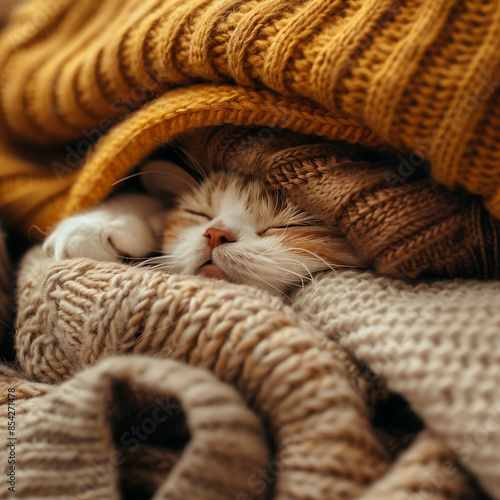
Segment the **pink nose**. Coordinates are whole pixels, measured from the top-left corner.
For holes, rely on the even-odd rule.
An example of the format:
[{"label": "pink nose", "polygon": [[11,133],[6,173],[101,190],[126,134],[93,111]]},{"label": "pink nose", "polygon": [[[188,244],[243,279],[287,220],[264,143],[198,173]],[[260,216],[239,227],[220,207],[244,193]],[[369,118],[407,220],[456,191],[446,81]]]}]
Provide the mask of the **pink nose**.
[{"label": "pink nose", "polygon": [[204,236],[208,238],[208,243],[212,250],[218,246],[224,243],[228,243],[236,241],[233,235],[226,231],[214,228],[210,228],[205,232]]}]

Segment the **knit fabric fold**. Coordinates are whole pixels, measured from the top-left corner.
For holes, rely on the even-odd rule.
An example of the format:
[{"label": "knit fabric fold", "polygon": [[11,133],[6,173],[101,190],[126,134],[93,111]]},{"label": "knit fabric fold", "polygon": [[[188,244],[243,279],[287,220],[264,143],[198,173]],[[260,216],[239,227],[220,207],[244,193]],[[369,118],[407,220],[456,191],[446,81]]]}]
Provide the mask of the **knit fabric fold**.
[{"label": "knit fabric fold", "polygon": [[[499,341],[500,317],[497,306],[500,296],[500,281],[489,282],[453,280],[414,284],[350,270],[340,270],[324,275],[308,287],[298,291],[293,298],[293,309],[304,319],[354,354],[358,360],[364,362],[387,383],[388,388],[404,396],[429,428],[454,452],[463,466],[472,471],[493,498],[498,498],[500,491],[500,478],[497,465],[500,460],[500,388]],[[454,475],[456,471],[443,465],[438,482],[448,475]]]},{"label": "knit fabric fold", "polygon": [[[46,386],[46,396],[42,390],[33,399],[21,399],[20,391],[15,390],[16,426],[19,439],[15,444],[15,496],[22,498],[90,498],[121,499],[120,484],[129,485],[128,495],[136,489],[149,457],[151,469],[159,476],[156,486],[149,473],[149,486],[136,492],[142,496],[151,489],[155,499],[203,498],[207,499],[234,498],[240,495],[263,500],[267,490],[248,483],[248,476],[268,466],[269,454],[261,424],[256,415],[249,410],[235,390],[219,381],[205,370],[197,369],[176,361],[155,359],[145,356],[111,357],[59,386]],[[177,429],[182,410],[189,433],[189,443],[180,456],[176,450],[181,435]],[[7,413],[7,405],[1,407],[3,434]],[[6,447],[2,447],[2,460],[7,463]],[[177,439],[177,443],[168,437],[168,430]],[[15,381],[10,381],[10,388],[17,389]]]},{"label": "knit fabric fold", "polygon": [[[462,357],[472,339],[472,322],[465,330],[464,342],[449,327],[449,314],[469,314],[465,304],[485,304],[470,320],[482,318],[489,360],[497,356],[490,335],[499,318],[484,313],[496,299],[496,284],[436,282],[432,287],[416,286],[355,271],[330,272],[297,293],[290,306],[260,290],[196,277],[169,276],[163,272],[83,259],[54,262],[36,247],[24,258],[19,273],[16,348],[20,371],[1,368],[0,383],[16,390],[20,443],[18,468],[19,498],[38,498],[75,492],[82,479],[99,498],[149,494],[156,498],[262,498],[266,491],[275,499],[384,498],[401,500],[429,494],[429,498],[478,499],[482,497],[467,469],[494,498],[498,498],[498,479],[487,462],[496,464],[498,431],[489,421],[498,385],[495,364],[487,364],[488,378],[479,367],[486,349],[479,348]],[[408,398],[428,427],[413,443],[407,439],[420,428],[397,425],[393,430],[377,421],[380,405],[389,402],[384,384]],[[401,340],[405,324],[414,322],[417,314],[433,314],[424,307],[431,298],[442,300],[442,309],[427,337],[411,333]],[[467,455],[452,442],[472,431],[471,425],[488,426],[488,445],[479,445]],[[394,328],[394,315],[377,300],[381,293],[398,306],[401,328]],[[62,457],[71,476],[55,486],[54,475],[59,474]],[[158,407],[173,414],[153,432],[154,416],[164,418]],[[336,341],[347,347],[371,369],[366,372]],[[445,399],[442,390],[454,376],[457,388]],[[393,353],[393,336],[409,346]],[[272,441],[265,446],[258,416]],[[121,460],[112,467],[106,464],[111,452]],[[450,407],[456,415],[453,426],[448,425]],[[462,364],[471,370],[456,378]],[[0,411],[7,413],[7,390]],[[133,426],[149,437],[142,442]],[[103,481],[99,476],[106,467],[110,470]],[[473,384],[477,391],[467,389],[468,380]],[[453,303],[455,293],[464,300]],[[426,342],[437,347],[430,352]],[[5,432],[7,418],[0,424]]]},{"label": "knit fabric fold", "polygon": [[[72,2],[29,0],[16,9],[0,33],[0,143],[11,137],[31,146],[17,151],[0,147],[0,206],[2,216],[26,230],[37,224],[43,231],[61,217],[100,201],[125,174],[162,142],[201,126],[229,124],[269,127],[280,126],[333,139],[344,139],[377,147],[390,147],[411,156],[411,168],[420,169],[419,156],[429,160],[433,177],[450,188],[463,187],[473,194],[481,196],[494,217],[500,217],[499,124],[500,4],[475,0],[363,1],[303,0],[282,5],[271,0],[163,0],[79,0]],[[53,158],[37,158],[27,177],[8,168],[26,160],[35,144],[47,146]],[[27,200],[22,214],[13,207],[20,199]],[[42,185],[26,182],[34,177],[45,179]],[[95,141],[101,141],[92,153],[88,150]]]},{"label": "knit fabric fold", "polygon": [[16,350],[20,366],[29,379],[50,383],[68,380],[78,371],[112,354],[145,354],[174,359],[211,371],[222,381],[235,386],[246,401],[268,425],[276,446],[275,462],[280,474],[273,480],[276,498],[301,498],[305,488],[309,497],[322,498],[327,493],[334,496],[346,490],[353,499],[362,492],[370,482],[384,473],[388,465],[388,454],[370,429],[367,408],[361,396],[368,389],[354,362],[342,349],[313,330],[278,299],[260,290],[199,279],[168,275],[118,264],[101,263],[84,259],[54,263],[37,247],[24,259],[19,280],[19,309],[17,319]]}]

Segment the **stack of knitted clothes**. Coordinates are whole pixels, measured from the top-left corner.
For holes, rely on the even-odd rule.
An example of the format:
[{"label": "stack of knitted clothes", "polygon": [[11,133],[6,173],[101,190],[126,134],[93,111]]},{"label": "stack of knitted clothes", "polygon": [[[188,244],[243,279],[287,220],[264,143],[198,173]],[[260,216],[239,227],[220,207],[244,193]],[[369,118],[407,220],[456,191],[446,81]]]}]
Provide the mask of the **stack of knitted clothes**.
[{"label": "stack of knitted clothes", "polygon": [[[371,268],[325,272],[284,299],[247,286],[86,259],[54,261],[35,246],[24,256],[13,279],[2,239],[0,247],[0,309],[3,346],[12,344],[15,362],[0,365],[0,426],[5,443],[0,460],[6,482],[0,491],[22,498],[289,499],[466,499],[500,497],[500,283],[499,219],[500,215],[500,3],[475,0],[295,0],[287,3],[263,0],[26,0],[12,13],[6,0],[0,12],[0,215],[5,230],[40,239],[61,219],[99,203],[146,158],[172,140],[199,165],[234,169],[261,177],[270,189],[280,189],[300,206],[343,231]],[[15,330],[5,328],[14,316]]]}]

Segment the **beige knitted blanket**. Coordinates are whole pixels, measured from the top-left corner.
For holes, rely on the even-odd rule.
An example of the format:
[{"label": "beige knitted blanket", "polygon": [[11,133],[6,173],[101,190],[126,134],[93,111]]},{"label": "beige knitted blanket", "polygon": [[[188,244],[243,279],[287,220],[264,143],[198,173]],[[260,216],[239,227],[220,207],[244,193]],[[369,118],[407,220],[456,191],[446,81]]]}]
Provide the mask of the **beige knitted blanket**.
[{"label": "beige knitted blanket", "polygon": [[[413,285],[352,270],[325,273],[286,302],[251,287],[170,275],[158,271],[87,260],[52,262],[36,247],[26,255],[19,270],[16,345],[19,366],[0,369],[2,442],[0,457],[4,481],[0,495],[27,498],[267,499],[483,499],[481,488],[496,499],[500,499],[500,343],[498,339],[500,286],[499,282],[455,281]],[[390,425],[396,412],[386,388],[405,397],[426,426]],[[16,490],[8,492],[9,479]],[[14,457],[14,470],[7,462]]]}]

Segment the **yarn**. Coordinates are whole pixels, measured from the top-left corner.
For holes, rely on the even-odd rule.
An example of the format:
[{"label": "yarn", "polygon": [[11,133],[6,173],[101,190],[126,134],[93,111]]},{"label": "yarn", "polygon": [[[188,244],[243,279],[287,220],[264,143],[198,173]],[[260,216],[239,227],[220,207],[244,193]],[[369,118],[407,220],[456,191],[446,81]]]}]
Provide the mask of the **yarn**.
[{"label": "yarn", "polygon": [[200,130],[183,137],[179,144],[189,160],[197,165],[207,164],[214,168],[226,168],[261,177],[271,189],[281,190],[296,204],[329,225],[340,228],[360,256],[380,273],[403,278],[442,278],[471,277],[494,278],[500,276],[500,225],[484,208],[480,200],[466,193],[455,193],[445,188],[427,176],[417,172],[410,176],[402,184],[390,182],[398,175],[400,160],[392,155],[376,155],[363,148],[340,142],[328,142],[315,136],[305,136],[283,130],[262,135],[262,129],[228,126]]},{"label": "yarn", "polygon": [[[500,323],[496,305],[500,297],[500,283],[496,281],[487,282],[454,280],[415,284],[351,270],[340,270],[325,274],[309,287],[297,291],[293,299],[294,310],[303,318],[354,354],[358,360],[364,362],[387,383],[387,387],[406,398],[415,412],[422,418],[426,426],[452,450],[464,467],[473,472],[487,492],[494,498],[499,498],[500,480],[497,468],[500,439],[499,387],[500,369],[498,362],[498,331]],[[446,466],[441,469],[444,478]]]},{"label": "yarn", "polygon": [[[17,319],[16,350],[20,366],[31,379],[51,383],[70,379],[76,372],[111,354],[145,354],[185,361],[189,364],[212,371],[220,380],[233,385],[268,425],[276,441],[277,451],[275,459],[283,469],[276,481],[275,492],[278,498],[307,481],[310,496],[320,499],[326,483],[331,494],[349,490],[354,497],[372,480],[384,473],[387,466],[386,452],[370,430],[366,407],[358,393],[364,385],[362,378],[355,375],[355,364],[337,345],[324,342],[324,338],[299,319],[277,298],[257,289],[198,279],[173,276],[118,264],[100,263],[88,259],[74,260],[53,264],[38,248],[25,258],[19,279],[19,307]],[[318,428],[318,447],[311,446],[311,428]],[[51,270],[41,279],[40,272],[48,264]],[[340,478],[330,484],[329,474]],[[360,385],[353,386],[353,380],[359,380]]]},{"label": "yarn", "polygon": [[[262,427],[256,415],[249,411],[238,394],[206,371],[171,360],[152,359],[146,356],[112,357],[51,390],[46,396],[23,400],[16,387],[16,428],[20,438],[16,445],[16,494],[22,498],[70,497],[121,498],[119,486],[120,475],[129,473],[126,482],[131,483],[130,476],[138,481],[148,460],[156,459],[150,466],[157,474],[164,470],[156,497],[177,499],[186,498],[235,498],[240,495],[258,499],[265,498],[266,489],[249,484],[248,477],[267,467],[269,457]],[[158,438],[157,428],[171,425],[174,411],[182,407],[191,433],[190,443],[185,452],[172,463],[175,454],[169,451],[169,443]],[[140,404],[136,403],[135,414],[124,427],[113,428],[108,408],[111,400],[113,411],[127,413],[126,399],[115,390],[117,386],[130,392]],[[149,473],[150,488],[154,486],[153,475]],[[2,412],[2,420],[7,420],[6,413]],[[118,439],[115,446],[113,432]]]},{"label": "yarn", "polygon": [[[494,216],[500,217],[499,124],[500,5],[494,2],[446,0],[423,0],[418,2],[310,0],[287,3],[286,8],[272,0],[192,0],[188,1],[120,0],[57,2],[49,7],[41,0],[30,0],[14,12],[0,34],[0,113],[2,125],[0,136],[0,213],[9,224],[29,230],[35,224],[44,231],[64,216],[93,205],[107,195],[116,183],[161,143],[198,127],[225,124],[284,127],[300,132],[419,154],[429,161],[433,178],[451,188],[462,187],[481,198]],[[14,152],[6,143],[13,137],[22,141],[54,148],[42,158],[31,158],[27,147]],[[22,173],[11,167],[28,162],[34,167]],[[89,144],[101,138],[92,154],[86,154]]]},{"label": "yarn", "polygon": [[[432,498],[480,499],[480,493],[445,442],[463,430],[487,421],[489,400],[498,388],[479,366],[483,348],[464,358],[459,336],[446,336],[448,294],[452,290],[465,299],[449,310],[467,315],[485,296],[495,300],[495,284],[437,283],[432,287],[414,286],[353,271],[328,273],[292,297],[292,308],[261,290],[197,277],[170,276],[159,271],[82,259],[54,262],[37,247],[29,251],[19,268],[16,349],[21,372],[0,370],[0,384],[19,390],[17,405],[24,443],[19,445],[19,473],[33,478],[16,493],[22,498],[42,498],[49,490],[55,494],[75,494],[75,478],[81,478],[107,498],[132,491],[181,498],[193,492],[194,498],[233,498],[239,488],[244,498],[259,498],[268,487],[276,499],[381,498],[416,498],[432,489]],[[432,431],[425,431],[392,461],[371,423],[375,402],[385,399],[384,378],[416,407]],[[386,346],[392,344],[392,330],[398,340],[407,322],[414,322],[430,292],[434,301],[442,295],[444,305],[433,329],[455,346],[455,350],[420,350],[418,335],[407,336],[415,345],[411,362],[403,356],[383,365]],[[130,443],[119,442],[123,432],[149,417],[159,398],[168,396],[180,404],[191,439],[180,451],[168,448],[168,436],[186,441],[186,431],[171,421],[140,448],[143,459],[138,460]],[[462,464],[497,498],[496,480],[491,468],[484,467],[485,458],[495,464],[497,431],[492,429],[491,445],[477,450]],[[449,426],[449,398],[440,399],[440,377],[458,373],[460,361],[471,368],[460,378],[453,399],[454,422]],[[125,460],[102,480],[89,464],[104,464],[112,452]],[[277,452],[269,459],[256,416],[264,423]],[[370,377],[333,338],[337,338],[374,370]],[[382,296],[397,306],[393,315],[378,299]],[[478,391],[470,391],[461,383],[471,376]],[[60,478],[61,458],[71,475]],[[400,328],[395,328],[394,314],[400,314]],[[377,336],[363,325],[376,325]],[[118,443],[110,441],[110,432],[118,436]],[[233,467],[231,474],[221,474],[226,467]],[[118,490],[117,480],[127,474]],[[0,417],[8,409],[0,405]],[[0,418],[3,430],[8,419]],[[404,309],[411,311],[405,322]],[[496,355],[490,344],[490,358]],[[471,319],[481,317],[481,309]]]}]

